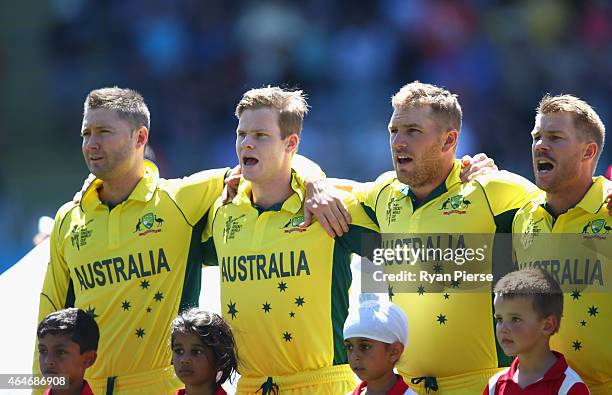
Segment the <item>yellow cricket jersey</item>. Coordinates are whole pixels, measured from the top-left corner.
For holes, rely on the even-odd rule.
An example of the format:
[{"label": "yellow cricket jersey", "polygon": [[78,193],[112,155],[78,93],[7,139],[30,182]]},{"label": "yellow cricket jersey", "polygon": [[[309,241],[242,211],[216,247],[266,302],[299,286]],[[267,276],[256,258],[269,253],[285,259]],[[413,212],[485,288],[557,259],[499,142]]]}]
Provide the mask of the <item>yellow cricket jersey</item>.
[{"label": "yellow cricket jersey", "polygon": [[351,282],[350,257],[352,252],[363,254],[361,238],[366,234],[376,235],[377,226],[367,216],[354,196],[347,194],[344,201],[353,220],[348,233],[338,238],[331,238],[317,221],[304,230],[298,226],[304,219],[304,188],[293,173],[292,182],[293,194],[283,203],[263,211],[251,203],[251,184],[247,181],[241,182],[238,193],[232,203],[224,206],[217,200],[210,216],[203,240],[206,264],[219,264],[221,276],[221,304],[224,318],[230,323],[236,339],[240,374],[246,378],[262,378],[262,383],[268,377],[292,375],[347,363],[346,351],[343,345],[343,325],[347,315]]},{"label": "yellow cricket jersey", "polygon": [[[146,160],[144,176],[127,199],[112,209],[100,201],[97,190],[102,181],[96,179],[83,195],[80,203],[69,202],[59,209],[51,236],[51,255],[40,299],[39,321],[51,312],[71,306],[81,308],[95,318],[100,330],[100,338],[97,362],[86,371],[86,378],[95,382],[113,376],[122,377],[170,366],[171,352],[169,343],[171,322],[182,308],[197,305],[201,286],[201,265],[200,242],[208,211],[221,193],[226,169],[204,171],[182,179],[165,180],[159,177],[157,168]],[[38,371],[38,354],[35,353],[35,370]]]},{"label": "yellow cricket jersey", "polygon": [[[410,188],[397,180],[394,172],[385,173],[375,182],[364,184],[354,194],[369,208],[368,213],[378,221],[384,241],[388,234],[403,234],[406,239],[419,238],[418,234],[459,234],[459,239],[466,234],[494,234],[498,232],[510,232],[512,219],[517,209],[526,203],[528,198],[540,193],[534,185],[522,177],[506,172],[497,172],[463,184],[459,177],[461,167],[460,162],[456,161],[446,181],[418,204]],[[400,373],[409,377],[432,376],[437,378],[440,384],[440,378],[482,371],[498,367],[492,308],[492,293],[488,292],[442,292],[437,288],[424,282],[414,281],[414,291],[401,293],[390,288],[389,294],[393,301],[403,309],[409,320],[409,344],[397,366]],[[435,265],[436,273],[447,272],[453,268]],[[452,284],[453,288],[462,289],[465,285],[459,282]],[[484,375],[481,390],[484,386],[488,377]],[[386,245],[395,244],[391,239]],[[430,241],[419,240],[425,245]]]},{"label": "yellow cricket jersey", "polygon": [[558,281],[564,291],[564,309],[559,332],[551,337],[551,348],[564,354],[570,366],[576,370],[589,387],[612,383],[612,340],[610,334],[612,326],[612,297],[610,293],[612,276],[612,220],[608,215],[605,202],[607,196],[612,190],[612,183],[601,176],[594,179],[594,183],[578,204],[556,218],[548,212],[545,197],[531,201],[517,212],[513,223],[514,241],[513,245],[519,267],[540,267],[550,272]]}]

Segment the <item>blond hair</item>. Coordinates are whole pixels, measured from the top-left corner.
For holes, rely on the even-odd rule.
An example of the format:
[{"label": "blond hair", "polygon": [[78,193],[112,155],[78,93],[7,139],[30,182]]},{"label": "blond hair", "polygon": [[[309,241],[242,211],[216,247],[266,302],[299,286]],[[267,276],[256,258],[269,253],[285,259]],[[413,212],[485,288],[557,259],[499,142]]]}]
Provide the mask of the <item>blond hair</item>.
[{"label": "blond hair", "polygon": [[308,111],[308,106],[304,92],[300,90],[286,90],[279,87],[274,87],[268,86],[263,88],[252,89],[246,92],[238,104],[235,111],[235,115],[238,119],[245,110],[253,110],[261,108],[274,108],[279,112],[278,125],[283,139],[292,134],[300,135],[303,125],[303,120]]},{"label": "blond hair", "polygon": [[561,112],[567,112],[572,114],[574,127],[578,130],[583,140],[595,142],[598,148],[598,152],[595,161],[595,167],[603,150],[605,138],[605,126],[596,112],[587,102],[577,97],[568,94],[553,96],[546,94],[539,103],[537,109],[537,116]]},{"label": "blond hair", "polygon": [[116,111],[117,115],[122,119],[128,121],[134,130],[143,126],[150,130],[150,112],[142,96],[135,90],[119,88],[115,86],[92,90],[87,96],[84,103],[84,111],[101,108],[103,109]]},{"label": "blond hair", "polygon": [[429,84],[422,83],[418,81],[404,85],[391,99],[394,110],[404,110],[408,108],[429,105],[440,124],[446,131],[455,130],[459,132],[461,128],[462,116],[462,110],[456,95],[442,88]]}]

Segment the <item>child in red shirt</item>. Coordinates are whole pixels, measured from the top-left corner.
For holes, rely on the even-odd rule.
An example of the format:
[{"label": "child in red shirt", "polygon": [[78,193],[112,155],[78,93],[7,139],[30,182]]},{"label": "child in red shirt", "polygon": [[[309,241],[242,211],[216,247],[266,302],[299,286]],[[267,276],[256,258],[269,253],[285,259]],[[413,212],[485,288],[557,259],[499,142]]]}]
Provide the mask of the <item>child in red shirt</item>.
[{"label": "child in red shirt", "polygon": [[558,331],[563,308],[563,294],[559,285],[550,274],[540,269],[522,269],[508,274],[498,281],[494,289],[495,297],[494,303],[496,326],[496,338],[507,356],[516,356],[510,367],[492,376],[482,395],[588,395],[589,391],[576,372],[568,366],[562,354],[550,350],[549,341],[551,336]]},{"label": "child in red shirt", "polygon": [[91,388],[84,379],[85,370],[93,365],[97,357],[97,350],[99,338],[99,329],[94,319],[83,310],[75,308],[69,308],[51,313],[42,320],[37,329],[37,334],[40,370],[44,376],[55,375],[65,376],[65,386],[51,387],[45,391],[43,395],[93,395]]},{"label": "child in red shirt", "polygon": [[172,323],[172,333],[171,342],[173,354],[172,361],[177,377],[185,384],[185,388],[179,389],[175,395],[227,395],[221,385],[237,371],[237,360],[234,339],[230,327],[219,315],[194,308],[181,313]]},{"label": "child in red shirt", "polygon": [[408,340],[408,321],[402,310],[392,303],[387,301],[383,302],[374,294],[361,294],[359,307],[349,309],[349,314],[345,322],[343,333],[347,350],[349,363],[352,370],[362,381],[352,394],[357,395],[372,393],[391,395],[417,395],[403,380],[402,376],[394,373],[394,367],[403,352]]}]

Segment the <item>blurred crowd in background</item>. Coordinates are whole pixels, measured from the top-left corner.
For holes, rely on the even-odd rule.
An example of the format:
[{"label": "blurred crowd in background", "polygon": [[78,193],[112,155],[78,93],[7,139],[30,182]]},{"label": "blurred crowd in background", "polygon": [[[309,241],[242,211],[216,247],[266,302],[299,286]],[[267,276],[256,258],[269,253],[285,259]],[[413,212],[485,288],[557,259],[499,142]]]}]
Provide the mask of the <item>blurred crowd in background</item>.
[{"label": "blurred crowd in background", "polygon": [[[605,1],[514,1],[473,0],[457,1],[415,0],[344,1],[314,0],[294,1],[128,0],[94,1],[80,0],[51,0],[34,4],[27,2],[3,2],[0,8],[0,143],[3,148],[0,177],[0,273],[30,249],[39,216],[53,214],[62,203],[70,199],[88,173],[80,152],[80,127],[83,100],[91,89],[114,85],[136,89],[144,95],[153,116],[150,138],[163,177],[179,177],[202,169],[235,165],[233,109],[245,90],[270,84],[303,89],[308,93],[311,111],[306,120],[300,151],[320,164],[328,175],[366,181],[391,168],[386,127],[391,113],[390,98],[403,84],[417,79],[445,87],[458,94],[465,113],[458,154],[484,152],[494,158],[498,165],[533,180],[530,153],[534,108],[545,93],[573,93],[593,105],[608,128],[612,119],[612,3]],[[596,174],[602,174],[612,160],[611,150],[606,145]]]}]

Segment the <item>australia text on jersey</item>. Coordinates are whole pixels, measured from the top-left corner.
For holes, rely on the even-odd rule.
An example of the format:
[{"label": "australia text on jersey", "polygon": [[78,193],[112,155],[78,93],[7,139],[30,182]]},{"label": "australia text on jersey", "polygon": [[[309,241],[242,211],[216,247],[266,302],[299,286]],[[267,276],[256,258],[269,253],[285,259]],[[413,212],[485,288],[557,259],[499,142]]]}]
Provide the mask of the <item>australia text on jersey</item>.
[{"label": "australia text on jersey", "polygon": [[88,289],[129,280],[159,274],[163,271],[170,272],[171,270],[163,248],[159,248],[157,252],[153,250],[146,252],[139,252],[122,257],[120,256],[101,259],[73,269],[80,284],[81,289]]},{"label": "australia text on jersey", "polygon": [[221,264],[221,277],[223,282],[247,281],[260,280],[272,278],[291,277],[305,275],[310,275],[310,270],[306,253],[303,249],[299,251],[279,252],[272,252],[268,254],[259,254],[222,257]]}]

